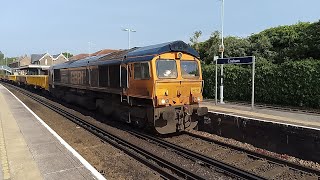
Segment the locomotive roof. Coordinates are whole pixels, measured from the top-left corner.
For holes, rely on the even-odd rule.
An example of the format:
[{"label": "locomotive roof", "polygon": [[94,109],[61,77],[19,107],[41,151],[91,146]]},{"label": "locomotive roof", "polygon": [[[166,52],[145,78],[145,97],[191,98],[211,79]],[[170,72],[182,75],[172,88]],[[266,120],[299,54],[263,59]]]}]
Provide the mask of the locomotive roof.
[{"label": "locomotive roof", "polygon": [[81,67],[89,65],[119,64],[122,62],[127,63],[129,62],[148,61],[152,59],[156,56],[164,53],[171,52],[183,52],[194,56],[199,58],[199,54],[191,47],[187,44],[182,41],[175,41],[154,45],[143,47],[138,48],[138,47],[127,50],[122,50],[99,56],[86,57],[86,58],[75,61],[71,61],[60,64],[53,66],[54,69],[70,68],[75,67]]},{"label": "locomotive roof", "polygon": [[184,42],[182,41],[172,41],[174,42],[169,42],[160,44],[143,47],[137,49],[127,54],[127,59],[124,61],[127,62],[144,61],[149,59],[150,60],[157,55],[169,52],[183,52],[194,56],[198,58],[199,58],[199,54],[190,46]]}]

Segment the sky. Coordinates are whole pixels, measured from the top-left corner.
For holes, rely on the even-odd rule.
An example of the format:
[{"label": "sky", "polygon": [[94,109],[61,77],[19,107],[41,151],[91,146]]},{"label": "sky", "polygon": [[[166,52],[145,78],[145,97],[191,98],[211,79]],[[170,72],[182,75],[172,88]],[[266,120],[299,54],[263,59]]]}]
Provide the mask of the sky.
[{"label": "sky", "polygon": [[[115,0],[0,0],[0,50],[8,57],[18,56],[26,54],[49,52],[51,55],[66,51],[75,54],[93,52],[103,49],[124,49],[128,47],[128,33],[121,30],[126,27],[136,30],[131,36],[131,46],[144,46],[177,40],[188,42],[194,31],[202,30],[202,41],[209,38],[212,32],[216,30],[221,30],[221,0]],[[316,22],[320,19],[319,9],[320,5],[320,0],[225,0],[224,35],[228,35],[244,37],[271,27],[294,24],[300,21]]]}]

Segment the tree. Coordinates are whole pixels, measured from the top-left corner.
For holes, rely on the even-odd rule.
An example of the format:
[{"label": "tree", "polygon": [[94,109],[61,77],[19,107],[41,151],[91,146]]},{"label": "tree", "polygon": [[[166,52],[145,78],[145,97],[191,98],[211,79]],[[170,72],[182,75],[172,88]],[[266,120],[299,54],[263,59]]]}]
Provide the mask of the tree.
[{"label": "tree", "polygon": [[62,53],[65,57],[69,58],[73,56],[74,55],[68,52],[64,52]]},{"label": "tree", "polygon": [[199,38],[201,37],[202,33],[201,31],[195,31],[193,37],[190,38],[191,46],[194,47],[198,52],[199,50],[199,46],[198,48],[199,44]]},{"label": "tree", "polygon": [[0,60],[4,59],[4,55],[0,50]]},{"label": "tree", "polygon": [[214,31],[216,32],[213,32],[208,40],[203,42],[199,43],[198,48],[199,46],[199,50],[198,51],[200,55],[200,58],[207,64],[209,64],[213,62],[213,57],[217,55],[218,55],[219,41],[219,37],[220,35],[218,31]]}]

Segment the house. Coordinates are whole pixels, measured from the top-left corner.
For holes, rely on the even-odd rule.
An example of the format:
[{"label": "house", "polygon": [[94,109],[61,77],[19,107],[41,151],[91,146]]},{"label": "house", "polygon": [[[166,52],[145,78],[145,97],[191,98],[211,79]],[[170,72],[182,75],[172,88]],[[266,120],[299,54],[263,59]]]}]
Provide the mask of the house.
[{"label": "house", "polygon": [[54,55],[52,55],[53,59],[53,65],[64,63],[64,62],[69,61],[67,57],[65,57],[61,52],[60,54]]},{"label": "house", "polygon": [[14,61],[8,65],[10,68],[19,68],[20,66],[24,66],[32,64],[31,63],[31,58],[29,56],[25,55],[23,56],[18,57],[15,61]]},{"label": "house", "polygon": [[38,65],[52,65],[53,57],[48,53],[44,53],[46,54],[31,54],[31,64]]},{"label": "house", "polygon": [[108,49],[105,49],[98,51],[90,55],[91,56],[98,56],[108,54],[110,53],[120,51],[118,50]]},{"label": "house", "polygon": [[107,49],[103,49],[91,54],[80,54],[70,57],[69,60],[78,60],[83,59],[90,56],[98,56],[111,53],[114,52],[116,52],[120,50]]},{"label": "house", "polygon": [[51,56],[49,53],[45,53],[43,54],[32,54],[31,57],[31,64],[40,65],[49,66],[62,63],[68,61],[68,60],[62,53],[55,55]]},{"label": "house", "polygon": [[74,56],[73,56],[69,58],[70,62],[72,60],[76,60],[83,59],[89,56],[89,54],[79,54]]}]

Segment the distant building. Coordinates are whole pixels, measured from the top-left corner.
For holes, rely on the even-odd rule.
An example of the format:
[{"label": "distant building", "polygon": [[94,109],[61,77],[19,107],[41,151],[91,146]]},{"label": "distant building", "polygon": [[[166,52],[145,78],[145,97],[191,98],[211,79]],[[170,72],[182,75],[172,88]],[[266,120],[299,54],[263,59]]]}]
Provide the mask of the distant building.
[{"label": "distant building", "polygon": [[52,65],[53,58],[49,53],[46,53],[42,54],[31,54],[31,64],[36,65],[43,65],[47,66],[48,65]]},{"label": "distant building", "polygon": [[72,60],[76,60],[83,59],[89,56],[89,54],[79,54],[74,56],[73,56],[69,58],[70,62]]},{"label": "distant building", "polygon": [[61,53],[61,54],[54,55],[52,56],[48,53],[44,53],[46,54],[32,54],[31,57],[31,64],[38,65],[50,66],[53,65],[63,63],[69,60]]},{"label": "distant building", "polygon": [[10,68],[18,68],[22,66],[30,65],[31,63],[31,58],[29,56],[25,55],[23,56],[18,57],[15,61],[14,61],[8,65]]},{"label": "distant building", "polygon": [[31,57],[26,55],[19,57],[13,62],[9,64],[9,67],[13,69],[12,70],[14,74],[23,74],[21,75],[28,74],[34,74],[32,75],[41,74],[46,74],[48,69],[52,65],[63,63],[69,60],[61,53],[62,54],[50,55],[49,53],[45,53],[43,54],[32,54]]},{"label": "distant building", "polygon": [[60,54],[54,55],[52,55],[53,59],[53,65],[64,63],[64,62],[69,61],[67,57],[65,57],[61,52]]},{"label": "distant building", "polygon": [[90,56],[98,56],[111,53],[114,52],[116,52],[120,50],[107,49],[103,49],[91,54],[80,54],[70,57],[69,60],[78,60],[83,59]]}]

